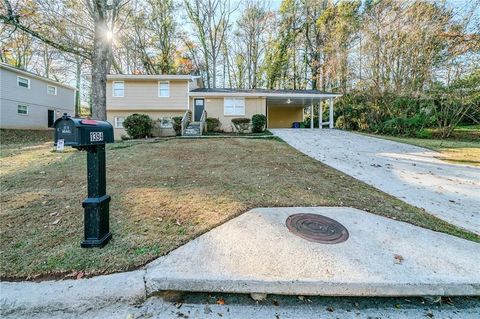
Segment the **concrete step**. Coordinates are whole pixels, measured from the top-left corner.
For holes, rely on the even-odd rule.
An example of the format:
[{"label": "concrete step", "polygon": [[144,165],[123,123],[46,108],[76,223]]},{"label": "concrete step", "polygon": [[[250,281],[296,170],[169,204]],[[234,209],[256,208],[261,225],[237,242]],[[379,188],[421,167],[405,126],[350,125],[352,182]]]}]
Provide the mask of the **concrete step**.
[{"label": "concrete step", "polygon": [[196,129],[187,128],[184,133],[184,136],[200,136],[201,134],[200,135],[200,130]]}]

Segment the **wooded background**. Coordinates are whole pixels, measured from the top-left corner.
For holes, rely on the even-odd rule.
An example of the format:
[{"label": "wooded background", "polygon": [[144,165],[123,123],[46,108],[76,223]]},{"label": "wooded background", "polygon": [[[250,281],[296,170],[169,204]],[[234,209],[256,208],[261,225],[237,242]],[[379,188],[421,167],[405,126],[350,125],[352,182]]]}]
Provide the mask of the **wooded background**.
[{"label": "wooded background", "polygon": [[152,74],[201,74],[206,87],[261,88],[280,89],[315,89],[342,93],[336,113],[337,127],[408,134],[426,126],[437,125],[445,129],[445,136],[460,121],[479,122],[480,44],[480,1],[372,0],[359,1],[305,0],[284,0],[279,3],[255,0],[234,1],[216,0],[83,0],[23,0],[15,1],[3,0],[0,61],[75,85],[81,90],[77,101],[102,101],[104,92],[90,83],[101,83],[104,79],[94,80],[101,73]]}]

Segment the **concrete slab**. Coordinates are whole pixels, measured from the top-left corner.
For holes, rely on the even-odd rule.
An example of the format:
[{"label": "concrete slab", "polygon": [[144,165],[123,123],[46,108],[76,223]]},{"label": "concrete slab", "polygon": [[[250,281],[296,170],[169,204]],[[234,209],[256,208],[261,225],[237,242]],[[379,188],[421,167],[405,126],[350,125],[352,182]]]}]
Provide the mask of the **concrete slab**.
[{"label": "concrete slab", "polygon": [[[216,228],[146,266],[145,282],[148,295],[163,290],[282,294],[287,295],[370,296],[455,295],[480,295],[480,244],[432,231],[351,208],[333,207],[313,207],[309,208],[260,208],[254,209]],[[335,219],[348,229],[350,236],[348,240],[340,244],[330,245],[309,242],[289,232],[285,225],[286,218],[293,213],[316,213]]]},{"label": "concrete slab", "polygon": [[146,297],[144,278],[145,270],[143,270],[100,276],[86,279],[74,280],[66,280],[35,282],[0,282],[0,316],[26,314],[31,318],[36,318],[39,313],[46,313],[59,312],[63,313],[74,312],[81,313],[91,309],[98,309],[118,302],[133,303],[144,301]]},{"label": "concrete slab", "polygon": [[278,129],[270,131],[303,153],[398,198],[412,205],[423,208],[429,213],[450,223],[462,227],[480,235],[480,167],[453,164],[437,159],[441,155],[437,152],[415,146],[339,130],[325,129]]}]

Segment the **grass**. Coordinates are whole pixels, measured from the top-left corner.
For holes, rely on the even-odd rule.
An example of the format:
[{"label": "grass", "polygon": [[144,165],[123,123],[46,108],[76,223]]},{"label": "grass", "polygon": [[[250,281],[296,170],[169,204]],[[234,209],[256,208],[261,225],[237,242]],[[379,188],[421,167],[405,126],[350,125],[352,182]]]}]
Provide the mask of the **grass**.
[{"label": "grass", "polygon": [[23,146],[45,142],[51,142],[53,139],[54,130],[28,130],[6,129],[0,129],[0,145],[5,146],[3,145],[19,144]]},{"label": "grass", "polygon": [[257,136],[261,137],[262,136],[273,136],[273,135],[269,130],[265,130],[264,132],[255,133],[251,132],[247,133],[229,132],[208,132],[204,135],[209,136],[216,136],[235,137],[253,137]]},{"label": "grass", "polygon": [[17,144],[2,145],[0,181],[1,226],[0,241],[1,264],[0,274],[3,280],[74,277],[77,272],[84,272],[86,276],[116,272],[132,269],[168,252],[220,224],[254,207],[277,206],[350,206],[445,233],[480,242],[480,237],[443,221],[300,153],[283,142],[273,139],[173,139],[150,142],[110,144],[107,149],[107,189],[112,198],[110,211],[113,239],[104,249],[81,249],[79,245],[83,237],[83,210],[80,204],[86,195],[86,153],[73,150],[61,153],[53,152],[51,143],[21,147]]},{"label": "grass", "polygon": [[431,138],[394,137],[394,136],[366,134],[386,139],[409,144],[418,146],[436,151],[440,153],[438,158],[451,163],[460,164],[466,164],[476,166],[480,166],[480,125],[473,125],[469,126],[461,126],[455,129],[451,137],[447,139],[442,139],[437,137]]}]

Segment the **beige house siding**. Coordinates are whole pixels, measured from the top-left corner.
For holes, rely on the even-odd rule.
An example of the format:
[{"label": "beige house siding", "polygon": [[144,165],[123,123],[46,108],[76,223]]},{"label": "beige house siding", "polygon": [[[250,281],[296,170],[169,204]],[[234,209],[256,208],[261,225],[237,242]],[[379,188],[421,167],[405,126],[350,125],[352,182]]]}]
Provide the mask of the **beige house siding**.
[{"label": "beige house siding", "polygon": [[188,80],[169,80],[170,87],[169,90],[169,97],[159,97],[158,92],[159,80],[129,80],[127,79],[123,81],[124,83],[124,97],[113,97],[112,90],[112,85],[114,81],[110,80],[107,81],[107,110],[130,110],[134,111],[139,110],[170,110],[168,111],[185,110],[188,108]]},{"label": "beige house siding", "polygon": [[[114,139],[119,140],[122,135],[127,135],[125,129],[121,128],[115,128],[115,117],[121,117],[125,118],[132,114],[136,113],[145,114],[149,116],[153,120],[157,120],[163,117],[183,116],[185,112],[183,111],[171,111],[149,110],[122,111],[110,110],[107,109],[107,121],[111,123],[114,127]],[[174,132],[170,129],[164,129],[161,135],[170,135]]]},{"label": "beige house siding", "polygon": [[[205,97],[205,108],[207,112],[207,117],[218,118],[222,124],[221,129],[227,132],[232,131],[231,118],[237,118],[242,117],[251,118],[255,114],[261,114],[266,115],[266,97],[245,97],[245,115],[241,116],[237,115],[229,116],[231,115],[224,115],[224,97]],[[190,105],[194,106],[193,105],[193,98],[204,98],[200,96],[190,96]]]}]

